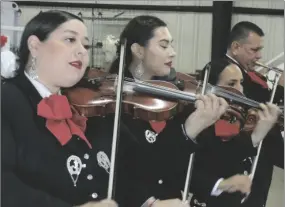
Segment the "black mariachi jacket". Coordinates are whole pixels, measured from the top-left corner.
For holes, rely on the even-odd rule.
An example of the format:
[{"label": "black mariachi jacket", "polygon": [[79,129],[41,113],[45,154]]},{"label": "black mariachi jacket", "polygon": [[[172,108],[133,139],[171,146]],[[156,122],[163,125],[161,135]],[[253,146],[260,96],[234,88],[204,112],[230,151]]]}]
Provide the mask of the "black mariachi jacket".
[{"label": "black mariachi jacket", "polygon": [[[129,195],[128,198],[120,196],[124,201],[128,201],[128,204],[124,203],[124,206],[131,207],[141,205],[137,201],[145,200],[152,196],[161,199],[181,198],[182,196],[181,191],[183,191],[190,154],[197,149],[197,145],[183,133],[182,126],[190,113],[177,114],[171,119],[166,122],[166,126],[160,133],[156,133],[149,122],[137,119],[133,119],[131,115],[125,115],[122,119],[127,126],[130,133],[137,141],[140,147],[136,150],[142,151],[139,153],[128,153],[133,154],[132,159],[128,159],[124,161],[124,165],[131,166],[136,166],[131,168],[126,168],[125,173],[128,173],[130,180],[134,180],[134,182],[127,182]],[[175,81],[176,79],[175,70],[172,68],[170,75],[165,77],[155,77],[154,80]],[[207,141],[206,136],[204,136],[204,131],[196,138],[199,145]],[[134,191],[139,188],[140,192]],[[137,158],[133,159],[136,154]],[[141,186],[145,186],[145,188],[141,188]]]},{"label": "black mariachi jacket", "polygon": [[[136,120],[131,117],[126,115],[123,119],[129,130],[139,143],[142,157],[136,158],[135,160],[141,160],[129,166],[135,166],[127,171],[137,171],[135,172],[129,173],[132,179],[141,181],[140,186],[144,185],[149,187],[139,195],[134,189],[137,187],[129,181],[130,188],[129,192],[136,195],[130,196],[136,200],[142,200],[135,197],[145,195],[145,199],[154,196],[160,199],[181,198],[184,187],[190,155],[193,151],[207,149],[226,156],[231,160],[237,159],[239,161],[249,156],[255,155],[256,150],[252,145],[251,137],[247,135],[240,136],[232,141],[226,148],[221,148],[225,151],[219,153],[220,147],[216,144],[216,140],[213,139],[214,131],[212,127],[203,131],[198,137],[199,145],[193,145],[192,141],[181,135],[181,126],[190,114],[186,112],[177,115],[172,119],[167,121],[166,127],[164,129],[161,133],[156,134],[150,123],[140,120]],[[170,75],[166,77],[155,77],[156,80],[165,80],[171,82],[177,82],[174,69],[172,69]],[[205,180],[202,185],[208,184],[206,188],[210,187],[212,188],[217,180],[212,179],[211,182],[207,182],[210,178],[202,176],[198,177]],[[134,201],[131,206],[137,206],[138,204]],[[194,182],[198,176],[192,178]]]},{"label": "black mariachi jacket", "polygon": [[226,179],[237,174],[249,174],[252,162],[251,157],[256,155],[257,150],[252,144],[251,137],[246,133],[241,133],[228,141],[223,141],[215,135],[214,127],[212,126],[207,130],[209,134],[208,140],[212,140],[195,151],[195,157],[190,188],[193,195],[191,202],[191,207],[232,207],[239,206],[242,196],[240,193],[223,193],[218,196],[210,195],[217,181],[221,178]]},{"label": "black mariachi jacket", "polygon": [[[42,98],[27,78],[22,74],[2,85],[2,102],[1,106],[2,114],[2,196],[3,206],[16,207],[20,206],[63,207],[69,207],[83,204],[89,201],[98,201],[107,197],[107,189],[108,183],[112,141],[113,117],[100,118],[95,117],[88,120],[86,135],[93,148],[89,149],[86,143],[75,136],[65,146],[61,146],[57,139],[51,134],[45,126],[45,119],[37,116],[37,105]],[[160,163],[166,162],[166,157],[156,157],[157,154],[149,154],[141,140],[130,132],[130,124],[128,128],[121,120],[121,131],[116,159],[115,188],[115,199],[122,206],[127,207],[140,206],[150,196],[159,196],[168,186],[160,187],[160,184],[168,184],[166,180],[171,177],[173,171],[161,171]],[[184,136],[180,123],[178,127],[170,128],[161,133],[162,141],[158,148],[162,149],[161,155],[169,153],[173,148],[172,143],[183,142],[189,153],[196,149],[196,144]],[[82,161],[82,167],[75,187],[66,163],[69,158],[73,159],[70,164],[75,167],[74,161]],[[165,133],[169,137],[164,137]]]},{"label": "black mariachi jacket", "polygon": [[[164,199],[181,198],[181,191],[183,190],[186,177],[187,168],[190,154],[196,150],[197,146],[207,141],[202,133],[197,138],[197,144],[196,144],[184,134],[182,127],[186,119],[184,116],[176,116],[172,119],[166,122],[166,126],[160,133],[156,133],[149,122],[132,118],[134,117],[125,114],[122,119],[128,128],[129,133],[137,140],[138,146],[136,152],[128,153],[126,154],[131,154],[130,157],[118,163],[120,166],[120,163],[126,166],[124,173],[128,174],[129,181],[124,187],[128,186],[128,195],[118,197],[124,200],[119,202],[122,203],[127,207],[140,206],[141,202],[153,196],[159,199]],[[134,149],[130,149],[129,150],[134,151]]]},{"label": "black mariachi jacket", "polygon": [[[259,207],[265,205],[267,198],[271,182],[273,170],[274,165],[279,167],[284,168],[284,141],[280,129],[277,125],[265,139],[264,139],[256,172],[254,181],[253,182],[252,191],[249,198],[242,206],[247,207]],[[247,97],[256,101],[264,103],[270,101],[271,90],[264,88],[257,83],[253,82],[249,76],[245,71],[241,65],[234,61],[229,57],[225,56],[226,59],[230,62],[238,65],[242,72],[244,78],[243,85],[244,92]],[[284,104],[284,87],[278,85],[276,91],[274,98],[274,103],[282,105]]]},{"label": "black mariachi jacket", "polygon": [[[69,143],[63,146],[57,140],[48,130],[45,126],[45,119],[41,117],[37,116],[37,105],[42,98],[34,87],[26,77],[22,74],[16,78],[3,84],[2,89],[2,102],[1,106],[2,114],[2,189],[2,205],[8,207],[26,206],[57,207],[68,207],[83,204],[89,201],[96,201],[107,198],[107,187],[109,176],[111,144],[112,144],[112,135],[113,121],[112,117],[90,119],[87,123],[87,129],[86,134],[93,148],[91,150],[84,141],[74,135]],[[76,167],[75,161],[82,161],[81,171],[78,177],[73,174],[73,179],[78,179],[75,187],[67,165],[69,157],[71,166]],[[128,135],[122,130],[121,136],[128,140]],[[124,146],[129,147],[131,142],[126,141]],[[118,168],[118,177],[120,174]]]}]

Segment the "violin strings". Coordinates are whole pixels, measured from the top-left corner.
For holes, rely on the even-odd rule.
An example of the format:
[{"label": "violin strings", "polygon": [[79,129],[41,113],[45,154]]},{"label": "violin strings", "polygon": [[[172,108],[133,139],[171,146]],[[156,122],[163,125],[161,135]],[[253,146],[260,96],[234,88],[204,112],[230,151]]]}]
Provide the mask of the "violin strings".
[{"label": "violin strings", "polygon": [[226,96],[229,100],[230,99],[237,101],[241,103],[243,103],[256,108],[259,108],[259,103],[253,100],[247,98],[243,96],[238,94],[234,94],[234,96],[229,92],[226,90],[222,88],[218,88],[218,90],[215,89],[217,89],[216,87],[213,89],[217,90],[213,92],[216,94],[222,95]]},{"label": "violin strings", "polygon": [[[219,96],[234,100],[241,103],[246,104],[250,106],[258,108],[259,107],[259,103],[248,99],[245,97],[238,94],[230,94],[232,93],[222,88],[214,87],[209,84],[209,86],[213,88],[215,90],[214,93]],[[164,92],[168,93],[166,92],[170,91],[176,94],[185,95],[185,97],[192,95],[187,92],[182,91],[175,89],[167,88],[169,87],[159,86],[153,85],[153,84],[138,80],[137,83],[154,88],[157,88],[163,90],[167,90]],[[216,90],[217,89],[219,90]]]},{"label": "violin strings", "polygon": [[153,84],[141,81],[137,81],[139,82],[134,82],[128,83],[129,85],[136,86],[141,87],[139,86],[144,86],[148,89],[152,89],[150,90],[155,91],[161,92],[166,94],[163,95],[172,95],[171,99],[172,98],[183,99],[189,101],[195,101],[195,94],[185,94],[180,91],[176,89],[172,89],[167,87],[155,85]]},{"label": "violin strings", "polygon": [[246,98],[233,96],[232,95],[227,93],[228,92],[220,91],[215,91],[214,93],[219,96],[225,97],[231,100],[237,101],[237,102],[245,104],[255,108],[259,108],[259,104],[252,103],[252,102],[245,99]]},{"label": "violin strings", "polygon": [[[189,100],[189,95],[194,101],[196,100],[195,96],[197,94],[181,91],[178,89],[174,89],[163,86],[155,85],[154,84],[139,80],[135,80],[130,78],[125,78],[126,83],[133,86],[145,86],[150,88],[148,89],[160,90],[164,90],[160,92],[163,92],[167,94],[171,94],[177,97],[178,94],[182,96],[185,100]],[[252,107],[259,108],[259,103],[253,100],[247,98],[239,94],[233,94],[232,92],[228,91],[227,90],[216,86],[211,86],[213,85],[209,84],[208,85],[211,90],[211,88],[213,89],[213,93],[219,96],[236,101],[240,103],[248,105]]]},{"label": "violin strings", "polygon": [[[238,94],[234,94],[234,97],[236,97],[247,102],[252,104],[253,107],[253,105],[257,107],[258,107],[260,103],[253,100],[249,99],[246,97],[242,95]],[[217,91],[220,91],[227,94],[231,96],[233,95],[232,92],[226,90],[226,89],[216,86],[214,86],[213,89]]]}]

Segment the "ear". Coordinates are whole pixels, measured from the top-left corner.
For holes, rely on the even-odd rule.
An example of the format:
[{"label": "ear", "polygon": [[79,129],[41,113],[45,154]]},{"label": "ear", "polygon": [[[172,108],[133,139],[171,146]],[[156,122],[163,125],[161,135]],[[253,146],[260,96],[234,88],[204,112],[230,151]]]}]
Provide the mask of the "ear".
[{"label": "ear", "polygon": [[28,47],[31,54],[31,56],[36,57],[38,55],[41,43],[41,41],[39,40],[37,36],[33,35],[32,35],[28,38],[27,43]]},{"label": "ear", "polygon": [[236,55],[237,55],[238,51],[240,47],[240,43],[236,41],[234,41],[231,45],[231,49],[233,54]]},{"label": "ear", "polygon": [[131,50],[133,55],[135,55],[138,59],[142,60],[144,56],[144,51],[142,46],[141,46],[137,43],[133,43],[131,46]]}]

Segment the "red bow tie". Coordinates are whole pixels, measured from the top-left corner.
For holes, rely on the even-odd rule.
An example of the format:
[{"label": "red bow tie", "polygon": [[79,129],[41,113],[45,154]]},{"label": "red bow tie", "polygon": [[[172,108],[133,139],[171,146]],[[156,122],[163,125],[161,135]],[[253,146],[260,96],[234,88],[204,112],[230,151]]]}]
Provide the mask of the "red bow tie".
[{"label": "red bow tie", "polygon": [[234,136],[238,135],[240,130],[240,124],[238,123],[234,123],[232,124],[225,120],[221,119],[215,123],[215,135],[221,138],[222,141],[227,141],[231,139]]},{"label": "red bow tie", "polygon": [[268,87],[267,83],[263,80],[262,79],[262,78],[257,75],[256,72],[248,72],[247,74],[249,75],[252,81],[259,84],[264,88],[268,88]]},{"label": "red bow tie", "polygon": [[37,112],[39,116],[46,118],[46,126],[50,131],[58,140],[63,146],[68,143],[72,137],[72,135],[76,135],[85,141],[90,148],[93,148],[87,139],[84,134],[86,128],[86,124],[87,118],[81,116],[73,109],[74,113],[73,113],[70,105],[66,97],[62,95],[51,95],[50,97],[42,99],[38,105]]},{"label": "red bow tie", "polygon": [[159,122],[149,121],[150,124],[153,130],[158,134],[162,131],[163,131],[163,130],[166,126],[166,122],[164,121]]}]

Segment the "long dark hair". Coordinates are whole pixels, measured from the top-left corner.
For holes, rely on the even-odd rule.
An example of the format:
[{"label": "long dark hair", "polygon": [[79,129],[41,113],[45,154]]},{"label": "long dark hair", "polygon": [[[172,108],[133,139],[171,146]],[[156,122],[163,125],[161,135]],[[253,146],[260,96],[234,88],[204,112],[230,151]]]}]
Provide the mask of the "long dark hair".
[{"label": "long dark hair", "polygon": [[18,61],[17,59],[18,65],[17,74],[20,74],[24,72],[26,65],[28,62],[29,57],[30,53],[27,42],[29,37],[32,35],[34,35],[38,37],[40,41],[45,41],[53,31],[57,29],[60,25],[70,20],[75,19],[79,20],[79,21],[83,22],[83,20],[77,16],[68,12],[56,10],[49,10],[51,11],[41,12],[31,19],[26,25],[21,38],[20,46],[18,52]]},{"label": "long dark hair", "polygon": [[118,73],[119,62],[120,54],[120,47],[121,43],[125,38],[127,41],[126,47],[125,62],[125,76],[128,77],[133,77],[128,69],[132,61],[132,53],[131,48],[132,44],[136,43],[142,46],[147,46],[149,40],[153,37],[153,33],[155,29],[159,27],[164,27],[168,25],[165,22],[158,18],[154,16],[146,15],[142,15],[134,18],[128,23],[123,31],[120,36],[120,41],[117,47],[117,57],[113,62],[110,69],[110,73]]}]

